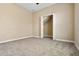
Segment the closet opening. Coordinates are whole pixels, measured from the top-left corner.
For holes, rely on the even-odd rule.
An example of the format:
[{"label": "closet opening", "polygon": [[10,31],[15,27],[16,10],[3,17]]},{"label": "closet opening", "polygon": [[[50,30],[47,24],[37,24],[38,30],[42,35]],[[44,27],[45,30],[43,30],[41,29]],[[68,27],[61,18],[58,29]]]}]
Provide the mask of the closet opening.
[{"label": "closet opening", "polygon": [[52,38],[53,40],[53,15],[48,15],[46,16],[42,16],[41,19],[41,38]]}]

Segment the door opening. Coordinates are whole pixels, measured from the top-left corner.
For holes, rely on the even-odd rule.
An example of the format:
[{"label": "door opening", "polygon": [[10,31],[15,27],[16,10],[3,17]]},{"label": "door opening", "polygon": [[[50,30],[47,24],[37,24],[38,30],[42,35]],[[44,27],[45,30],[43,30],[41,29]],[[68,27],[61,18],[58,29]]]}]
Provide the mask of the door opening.
[{"label": "door opening", "polygon": [[50,15],[46,16],[42,16],[41,19],[41,38],[53,38],[53,15]]}]

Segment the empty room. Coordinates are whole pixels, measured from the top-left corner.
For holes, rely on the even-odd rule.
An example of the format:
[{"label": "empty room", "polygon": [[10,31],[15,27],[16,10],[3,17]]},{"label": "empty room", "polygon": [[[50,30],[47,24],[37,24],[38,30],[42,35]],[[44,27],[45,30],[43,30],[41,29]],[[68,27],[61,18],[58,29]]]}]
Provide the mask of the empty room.
[{"label": "empty room", "polygon": [[78,37],[79,33],[79,4],[77,3],[0,3],[0,56],[79,56],[79,35]]}]

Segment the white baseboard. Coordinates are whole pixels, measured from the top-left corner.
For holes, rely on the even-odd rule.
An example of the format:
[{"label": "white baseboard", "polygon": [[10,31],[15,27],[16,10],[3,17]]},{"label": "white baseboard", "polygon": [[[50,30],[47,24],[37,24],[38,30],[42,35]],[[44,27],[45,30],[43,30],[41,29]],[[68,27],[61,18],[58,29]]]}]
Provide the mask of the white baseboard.
[{"label": "white baseboard", "polygon": [[[40,36],[29,36],[27,37],[23,37],[14,39],[4,40],[6,41],[1,41],[0,43],[4,43],[12,41],[19,40],[26,38],[37,37],[35,38],[40,38]],[[71,42],[74,43],[74,41],[67,40],[63,39],[52,39],[54,40],[67,42]],[[76,44],[76,46],[77,46],[77,45]]]},{"label": "white baseboard", "polygon": [[63,39],[52,39],[55,40],[60,41],[69,42],[74,43],[74,41]]},{"label": "white baseboard", "polygon": [[[75,42],[70,40],[64,39],[56,39],[54,36],[53,39],[54,40],[66,42],[70,42],[73,43]],[[36,38],[40,38],[40,36],[32,36]]]},{"label": "white baseboard", "polygon": [[17,40],[21,40],[21,39],[33,37],[34,36],[30,36],[26,37],[23,37],[15,39],[13,39],[2,41],[0,43],[4,43]]}]

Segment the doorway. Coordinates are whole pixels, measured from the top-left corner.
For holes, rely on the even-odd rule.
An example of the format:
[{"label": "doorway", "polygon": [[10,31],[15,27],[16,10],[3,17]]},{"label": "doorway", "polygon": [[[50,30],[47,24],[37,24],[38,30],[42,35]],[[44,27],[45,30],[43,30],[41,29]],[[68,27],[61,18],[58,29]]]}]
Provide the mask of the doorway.
[{"label": "doorway", "polygon": [[41,19],[41,38],[53,38],[53,15],[50,15],[46,16],[42,16]]}]

